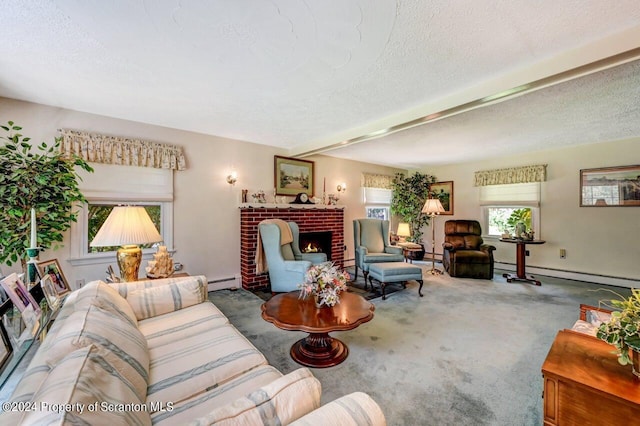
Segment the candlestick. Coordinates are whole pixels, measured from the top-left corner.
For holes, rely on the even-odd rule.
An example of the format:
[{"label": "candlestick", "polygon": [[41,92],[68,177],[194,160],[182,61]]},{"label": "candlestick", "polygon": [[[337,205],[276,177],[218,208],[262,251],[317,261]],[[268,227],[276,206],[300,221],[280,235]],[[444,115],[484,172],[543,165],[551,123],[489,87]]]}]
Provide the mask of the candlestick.
[{"label": "candlestick", "polygon": [[31,211],[31,235],[30,248],[37,248],[37,240],[36,219],[36,212],[34,208],[32,208]]}]

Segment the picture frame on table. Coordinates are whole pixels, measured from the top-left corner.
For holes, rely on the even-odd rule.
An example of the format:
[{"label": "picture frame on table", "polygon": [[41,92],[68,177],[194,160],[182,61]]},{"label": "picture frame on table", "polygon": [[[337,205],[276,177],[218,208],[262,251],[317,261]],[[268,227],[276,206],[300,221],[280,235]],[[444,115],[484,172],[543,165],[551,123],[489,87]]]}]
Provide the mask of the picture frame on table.
[{"label": "picture frame on table", "polygon": [[13,351],[13,348],[11,344],[9,336],[3,324],[0,322],[0,372],[7,362],[10,356]]},{"label": "picture frame on table", "polygon": [[47,274],[40,281],[40,285],[48,305],[52,310],[56,310],[59,306],[61,298],[56,291],[54,282],[51,275]]},{"label": "picture frame on table", "polygon": [[584,169],[580,169],[580,207],[615,207],[640,206],[640,165],[631,165],[629,166],[622,166],[598,168]]},{"label": "picture frame on table", "polygon": [[26,288],[26,287],[20,278],[17,273],[12,273],[0,281],[0,284],[11,301],[21,314],[25,312],[28,308],[38,315],[41,311],[40,307],[34,298]]},{"label": "picture frame on table", "polygon": [[445,210],[441,215],[454,215],[454,181],[443,181],[431,184],[430,188],[431,196],[439,199]]},{"label": "picture frame on table", "polygon": [[315,186],[314,161],[303,160],[295,158],[284,157],[275,155],[274,158],[274,171],[275,195],[282,195],[295,196],[301,193],[306,193],[309,197],[313,197]]},{"label": "picture frame on table", "polygon": [[54,285],[54,289],[58,297],[65,295],[71,291],[70,287],[56,258],[46,261],[38,262],[37,267],[41,280],[45,278],[46,275],[49,275]]}]

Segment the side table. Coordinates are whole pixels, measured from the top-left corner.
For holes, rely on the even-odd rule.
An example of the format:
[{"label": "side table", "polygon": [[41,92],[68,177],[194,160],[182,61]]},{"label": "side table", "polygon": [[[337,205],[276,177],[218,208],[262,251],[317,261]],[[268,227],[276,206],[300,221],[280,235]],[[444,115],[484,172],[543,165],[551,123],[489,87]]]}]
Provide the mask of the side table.
[{"label": "side table", "polygon": [[538,245],[543,244],[547,241],[541,240],[506,239],[502,238],[499,240],[503,242],[516,244],[517,247],[516,252],[516,274],[508,273],[503,274],[503,277],[507,278],[507,282],[511,283],[513,281],[520,282],[524,282],[540,286],[541,282],[531,275],[526,275],[526,263],[525,259],[526,255],[526,244],[533,244]]}]

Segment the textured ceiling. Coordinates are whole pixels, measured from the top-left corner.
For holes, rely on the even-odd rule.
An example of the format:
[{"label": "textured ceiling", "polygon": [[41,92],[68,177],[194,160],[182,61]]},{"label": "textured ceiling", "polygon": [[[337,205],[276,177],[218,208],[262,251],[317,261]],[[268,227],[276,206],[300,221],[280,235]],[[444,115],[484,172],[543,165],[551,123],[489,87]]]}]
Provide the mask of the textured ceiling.
[{"label": "textured ceiling", "polygon": [[[3,0],[0,9],[3,54],[0,58],[0,96],[24,100],[81,111],[286,148],[294,155],[320,151],[331,146],[623,52],[640,47],[640,10],[636,0],[618,0],[613,4],[599,0],[498,0],[488,1],[326,0],[320,1],[250,0]],[[640,67],[636,61],[505,101],[394,134],[325,152],[332,155],[375,163],[411,167],[458,162],[488,156],[640,136]]]}]

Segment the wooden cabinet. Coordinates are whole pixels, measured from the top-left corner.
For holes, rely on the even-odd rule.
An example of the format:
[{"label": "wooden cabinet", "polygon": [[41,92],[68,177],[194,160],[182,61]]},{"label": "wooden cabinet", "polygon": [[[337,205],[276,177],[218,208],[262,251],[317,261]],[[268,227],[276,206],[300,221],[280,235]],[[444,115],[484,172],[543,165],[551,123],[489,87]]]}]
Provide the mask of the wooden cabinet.
[{"label": "wooden cabinet", "polygon": [[640,381],[632,373],[630,365],[621,366],[617,361],[613,346],[591,336],[567,330],[563,330],[558,333],[542,367],[543,381],[543,403],[544,425],[623,425],[640,424]]}]

